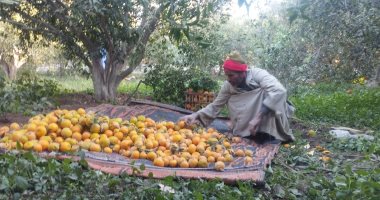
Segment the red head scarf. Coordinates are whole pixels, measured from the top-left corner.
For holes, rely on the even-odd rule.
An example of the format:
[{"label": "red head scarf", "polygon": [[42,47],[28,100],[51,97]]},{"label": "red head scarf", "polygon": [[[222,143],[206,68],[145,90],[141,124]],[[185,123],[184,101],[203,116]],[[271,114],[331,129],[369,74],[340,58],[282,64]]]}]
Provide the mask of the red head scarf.
[{"label": "red head scarf", "polygon": [[242,72],[247,71],[247,64],[243,64],[233,60],[228,59],[226,60],[225,61],[223,66],[224,68],[224,70],[237,71]]}]

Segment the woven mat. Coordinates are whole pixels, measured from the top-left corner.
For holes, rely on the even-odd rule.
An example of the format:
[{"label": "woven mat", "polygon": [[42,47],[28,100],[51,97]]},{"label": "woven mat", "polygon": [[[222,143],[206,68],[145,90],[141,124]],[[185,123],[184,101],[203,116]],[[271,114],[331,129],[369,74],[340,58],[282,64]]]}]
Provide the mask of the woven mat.
[{"label": "woven mat", "polygon": [[[226,166],[224,172],[214,171],[214,167],[211,163],[209,168],[179,168],[157,167],[153,165],[151,161],[139,159],[140,160],[130,159],[115,153],[111,154],[88,152],[85,153],[85,157],[90,167],[108,173],[114,174],[127,173],[145,177],[152,176],[160,179],[169,176],[176,176],[184,178],[197,179],[213,179],[218,178],[227,183],[234,183],[239,180],[244,181],[253,181],[259,184],[264,182],[265,170],[277,152],[280,146],[280,141],[276,140],[260,145],[251,140],[244,139],[238,144],[233,146],[234,149],[241,148],[250,149],[253,153],[253,163],[245,167],[243,158],[238,158]],[[171,121],[177,121],[179,117],[184,116],[186,111],[176,107],[163,104],[156,104],[136,103],[138,104],[127,106],[117,106],[104,104],[87,109],[101,115],[106,115],[112,117],[120,117],[127,120],[130,116],[144,115],[151,118],[156,121],[168,120]],[[222,133],[229,134],[228,129],[227,120],[217,119],[210,125]],[[144,165],[145,169],[136,174],[136,169],[140,169],[140,165]],[[63,158],[67,156],[60,156]]]}]

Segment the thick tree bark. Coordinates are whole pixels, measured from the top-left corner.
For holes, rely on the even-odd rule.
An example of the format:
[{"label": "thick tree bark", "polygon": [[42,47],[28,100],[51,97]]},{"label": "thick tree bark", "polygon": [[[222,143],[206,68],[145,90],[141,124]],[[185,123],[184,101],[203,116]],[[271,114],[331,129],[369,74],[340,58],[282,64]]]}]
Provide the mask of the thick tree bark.
[{"label": "thick tree bark", "polygon": [[0,63],[1,67],[9,80],[15,80],[16,78],[17,69],[20,67],[21,67],[21,65],[18,67],[13,64],[7,62],[3,60],[0,60]]},{"label": "thick tree bark", "polygon": [[22,53],[23,52],[16,47],[14,47],[13,50],[13,54],[8,56],[8,59],[5,59],[5,56],[0,56],[0,63],[1,67],[8,78],[8,79],[13,80],[17,79],[16,78],[17,71],[20,67],[26,63],[26,57],[23,58],[21,55]]},{"label": "thick tree bark", "polygon": [[[107,63],[106,67],[104,69],[103,67],[100,63],[100,59],[94,59],[92,62],[92,78],[95,96],[95,99],[99,101],[114,101],[117,95],[117,88],[122,80],[119,80],[117,73],[118,72],[117,68],[121,68],[123,64],[117,63]],[[112,66],[114,68],[111,70],[105,70],[110,67]]]}]

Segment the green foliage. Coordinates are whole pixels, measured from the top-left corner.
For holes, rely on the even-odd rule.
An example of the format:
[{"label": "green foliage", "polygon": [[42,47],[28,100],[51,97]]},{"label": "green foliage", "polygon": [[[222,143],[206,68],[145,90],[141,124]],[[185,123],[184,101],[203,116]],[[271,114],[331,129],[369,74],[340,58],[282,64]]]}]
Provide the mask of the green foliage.
[{"label": "green foliage", "polygon": [[351,127],[363,128],[380,129],[380,89],[378,88],[369,89],[361,88],[354,88],[351,94],[344,91],[339,91],[326,95],[319,93],[309,93],[302,95],[292,97],[292,100],[297,109],[296,114],[297,117],[305,120],[313,120],[313,121],[329,123]]},{"label": "green foliage", "polygon": [[9,112],[15,112],[27,114],[34,114],[41,111],[47,109],[52,106],[50,98],[55,95],[59,92],[58,84],[52,80],[40,79],[36,77],[26,74],[22,74],[18,79],[12,82],[6,82],[4,87],[0,88],[0,113]]},{"label": "green foliage", "polygon": [[[161,28],[160,24],[168,24],[168,29],[181,33],[186,33],[192,26],[197,25],[200,20],[207,20],[208,16],[219,9],[226,1],[220,0],[198,1],[193,0],[163,1],[139,1],[125,0],[103,1],[63,1],[59,3],[35,0],[24,0],[9,4],[0,1],[0,21],[5,21],[20,30],[22,41],[34,41],[40,36],[51,42],[61,44],[68,58],[76,58],[89,67],[94,83],[94,92],[96,100],[115,100],[116,90],[122,80],[134,71],[144,57],[147,42],[155,30]],[[104,55],[103,50],[107,52],[105,65],[100,64]],[[22,20],[16,20],[13,16],[22,16]],[[108,88],[106,90],[100,88]]]},{"label": "green foliage", "polygon": [[213,91],[217,90],[219,86],[217,81],[210,76],[203,73],[198,72],[197,75],[196,75],[192,78],[191,79],[187,85],[187,88],[192,88],[194,92],[195,91],[201,91],[199,90],[208,91]]},{"label": "green foliage", "polygon": [[[222,199],[226,198],[247,199],[253,199],[254,194],[251,183],[240,183],[236,186],[229,186],[218,180],[211,181],[195,180],[190,181],[168,177],[161,181],[148,178],[144,179],[131,176],[124,174],[116,176],[89,169],[86,160],[81,160],[76,162],[69,159],[59,160],[52,158],[42,158],[30,152],[7,152],[0,155],[0,172],[2,175],[0,185],[0,199],[7,199],[12,198],[17,199],[21,198],[34,199],[121,199],[129,198],[138,199]],[[169,187],[170,191],[164,191],[160,189],[162,186]]]},{"label": "green foliage", "polygon": [[183,106],[185,96],[184,94],[186,89],[193,86],[195,91],[200,89],[212,91],[216,89],[218,85],[216,81],[212,79],[209,75],[203,73],[195,69],[184,69],[184,68],[165,65],[158,65],[154,66],[150,66],[146,71],[144,82],[148,86],[152,87],[153,91],[153,98],[157,101]]},{"label": "green foliage", "polygon": [[330,147],[341,150],[341,151],[352,152],[358,152],[370,154],[372,153],[378,155],[380,155],[380,144],[379,140],[378,135],[376,135],[374,141],[369,140],[361,138],[349,138],[341,139],[331,143],[331,144],[327,146]]},{"label": "green foliage", "polygon": [[190,79],[190,75],[189,72],[180,68],[176,68],[169,66],[158,65],[150,68],[147,72],[145,76],[144,83],[149,86],[153,88],[153,96],[154,100],[161,102],[165,102],[171,104],[181,105],[183,103],[184,93],[186,89],[185,81]]},{"label": "green foliage", "polygon": [[[267,172],[267,181],[266,188],[268,192],[264,192],[264,199],[280,198],[283,199],[379,199],[380,189],[379,185],[380,175],[380,167],[377,156],[373,156],[373,148],[366,152],[358,151],[364,153],[364,156],[358,154],[355,150],[350,152],[343,148],[335,148],[335,145],[327,145],[331,143],[335,144],[341,142],[335,139],[330,141],[320,140],[319,145],[325,147],[331,152],[329,155],[332,159],[328,162],[324,162],[318,158],[324,154],[316,150],[314,146],[311,146],[308,140],[300,138],[302,133],[296,131],[297,141],[291,144],[292,148],[281,148],[273,164]],[[367,145],[380,147],[378,141],[367,141]],[[322,133],[323,136],[328,133]],[[308,152],[314,152],[310,155]],[[373,160],[368,158],[372,156]]]}]

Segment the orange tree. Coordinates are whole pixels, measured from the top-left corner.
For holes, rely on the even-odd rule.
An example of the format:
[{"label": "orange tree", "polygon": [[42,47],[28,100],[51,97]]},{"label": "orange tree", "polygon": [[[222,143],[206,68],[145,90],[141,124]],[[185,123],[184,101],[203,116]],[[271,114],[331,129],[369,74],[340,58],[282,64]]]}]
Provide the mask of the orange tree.
[{"label": "orange tree", "polygon": [[[118,85],[126,77],[139,65],[144,56],[146,45],[151,35],[157,28],[159,24],[164,22],[171,24],[168,33],[178,33],[178,31],[188,30],[190,26],[195,25],[202,19],[206,18],[211,13],[215,12],[225,1],[219,0],[198,1],[194,0],[159,0],[153,1],[139,0],[135,1],[129,0],[52,0],[41,1],[37,0],[27,0],[16,1],[9,0],[0,2],[0,20],[11,24],[22,31],[21,38],[25,40],[33,40],[34,36],[41,35],[48,40],[58,42],[64,46],[68,55],[74,58],[80,58],[90,69],[95,95],[98,100],[113,100],[116,95]],[[106,62],[102,65],[102,52],[106,52]]]}]

